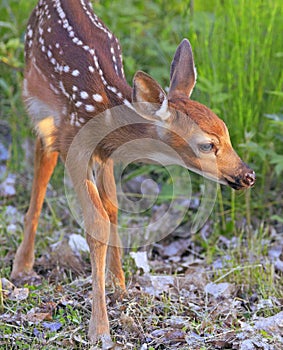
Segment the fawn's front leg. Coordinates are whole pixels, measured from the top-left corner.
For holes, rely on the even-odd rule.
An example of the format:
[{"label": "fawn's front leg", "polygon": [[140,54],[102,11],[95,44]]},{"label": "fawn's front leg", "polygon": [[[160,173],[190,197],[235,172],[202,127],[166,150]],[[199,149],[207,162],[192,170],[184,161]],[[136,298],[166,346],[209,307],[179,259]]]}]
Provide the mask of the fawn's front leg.
[{"label": "fawn's front leg", "polygon": [[116,191],[116,187],[114,175],[114,169],[113,162],[110,158],[106,162],[97,166],[95,174],[96,174],[96,180],[97,186],[101,200],[110,220],[110,236],[108,249],[107,256],[107,265],[111,280],[113,281],[115,285],[123,291],[126,289],[124,271],[123,273],[121,258],[121,244],[120,239],[118,233],[118,207]]},{"label": "fawn's front leg", "polygon": [[94,183],[87,178],[82,186],[75,186],[78,195],[81,203],[84,219],[87,241],[90,249],[90,253],[92,272],[92,288],[93,292],[92,309],[88,335],[91,342],[96,342],[101,339],[103,343],[111,343],[105,296],[105,277],[106,257],[110,231],[110,225],[108,216],[103,206],[97,189]]},{"label": "fawn's front leg", "polygon": [[34,175],[29,209],[25,217],[24,228],[24,235],[23,240],[18,249],[14,260],[12,273],[11,274],[12,279],[31,277],[34,275],[33,269],[34,261],[34,243],[38,222],[48,183],[57,163],[58,156],[58,152],[49,152],[45,149],[41,140],[38,136],[35,146],[34,167]]}]

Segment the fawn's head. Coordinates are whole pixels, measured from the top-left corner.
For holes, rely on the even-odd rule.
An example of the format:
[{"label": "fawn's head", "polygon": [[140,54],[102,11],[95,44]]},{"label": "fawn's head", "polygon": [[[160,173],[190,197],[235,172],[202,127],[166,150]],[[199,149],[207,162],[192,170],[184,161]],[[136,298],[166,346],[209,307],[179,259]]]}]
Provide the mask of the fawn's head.
[{"label": "fawn's head", "polygon": [[[220,119],[208,108],[202,104],[189,99],[196,81],[196,73],[191,46],[188,40],[184,39],[177,49],[171,67],[170,87],[167,95],[157,82],[148,75],[140,71],[136,73],[133,83],[133,95],[132,100],[138,113],[147,119],[155,122],[159,137],[179,154],[185,166],[193,171],[222,184],[228,185],[235,189],[249,188],[255,184],[255,173],[240,158],[232,147],[227,127],[224,122]],[[172,158],[172,163],[176,163]]]}]

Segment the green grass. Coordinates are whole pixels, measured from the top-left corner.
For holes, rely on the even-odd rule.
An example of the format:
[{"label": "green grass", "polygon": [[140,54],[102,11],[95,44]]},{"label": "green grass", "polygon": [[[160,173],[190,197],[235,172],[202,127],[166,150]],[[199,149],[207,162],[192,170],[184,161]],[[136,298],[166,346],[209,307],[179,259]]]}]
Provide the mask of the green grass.
[{"label": "green grass", "polygon": [[[227,123],[234,146],[242,157],[256,170],[258,182],[257,189],[261,187],[261,194],[269,190],[282,173],[283,167],[283,160],[281,156],[283,150],[281,133],[283,129],[282,112],[282,86],[283,82],[282,55],[282,46],[278,38],[283,29],[282,19],[283,6],[281,1],[263,1],[243,0],[213,1],[206,3],[195,1],[193,8],[189,1],[169,2],[159,0],[155,2],[115,2],[107,1],[94,3],[96,11],[120,40],[123,48],[126,74],[130,83],[136,70],[143,69],[155,77],[164,87],[169,85],[169,67],[176,47],[183,37],[189,38],[192,44],[199,78],[193,97],[213,108]],[[1,6],[0,42],[0,97],[0,118],[10,126],[13,139],[11,148],[12,156],[10,167],[14,169],[21,169],[23,154],[21,141],[30,134],[30,127],[20,100],[20,91],[23,62],[23,35],[26,22],[35,1],[14,1],[3,1]],[[265,211],[265,203],[253,192],[256,203],[256,210],[262,209],[262,215]],[[264,116],[267,114],[277,116],[278,122]],[[270,184],[270,177],[275,180]],[[126,6],[127,14],[123,11]]]}]

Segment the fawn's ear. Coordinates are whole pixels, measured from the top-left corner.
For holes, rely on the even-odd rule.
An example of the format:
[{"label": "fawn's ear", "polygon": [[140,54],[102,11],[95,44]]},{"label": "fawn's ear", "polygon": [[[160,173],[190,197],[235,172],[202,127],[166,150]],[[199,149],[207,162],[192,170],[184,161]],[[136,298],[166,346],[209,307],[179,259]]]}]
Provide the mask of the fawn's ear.
[{"label": "fawn's ear", "polygon": [[159,84],[151,77],[147,74],[139,70],[135,75],[133,81],[133,86],[132,101],[137,112],[145,118],[150,120],[157,121],[168,121],[170,114],[168,107],[168,99],[166,94]]},{"label": "fawn's ear", "polygon": [[193,55],[192,50],[190,43],[187,39],[183,39],[177,49],[171,65],[170,79],[169,98],[179,95],[184,95],[190,97],[194,87],[196,80],[196,71],[194,63]]}]

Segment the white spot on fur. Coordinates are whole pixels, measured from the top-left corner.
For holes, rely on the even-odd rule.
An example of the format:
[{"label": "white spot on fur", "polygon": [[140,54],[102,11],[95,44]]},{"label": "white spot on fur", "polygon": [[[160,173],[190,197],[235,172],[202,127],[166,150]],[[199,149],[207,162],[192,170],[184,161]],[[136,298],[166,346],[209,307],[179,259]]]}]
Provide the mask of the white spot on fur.
[{"label": "white spot on fur", "polygon": [[99,102],[103,102],[103,97],[99,94],[96,94],[92,95],[92,96],[94,100],[94,101]]},{"label": "white spot on fur", "polygon": [[82,91],[81,90],[80,95],[82,99],[87,99],[89,96],[87,92],[86,91]]},{"label": "white spot on fur", "polygon": [[75,124],[76,117],[76,113],[71,113],[70,118],[70,124],[74,126]]},{"label": "white spot on fur", "polygon": [[92,105],[86,105],[85,108],[86,111],[89,112],[93,112],[95,109],[96,108]]},{"label": "white spot on fur", "polygon": [[72,75],[76,77],[80,75],[80,74],[79,70],[75,69],[72,73]]},{"label": "white spot on fur", "polygon": [[133,110],[135,110],[135,109],[130,102],[126,99],[125,98],[123,102],[124,104],[125,105],[129,108]]},{"label": "white spot on fur", "polygon": [[64,95],[68,98],[70,98],[70,96],[66,90],[64,86],[63,81],[59,81],[59,85],[60,89]]},{"label": "white spot on fur", "polygon": [[27,35],[29,38],[32,38],[33,34],[33,30],[31,29],[29,29]]}]

